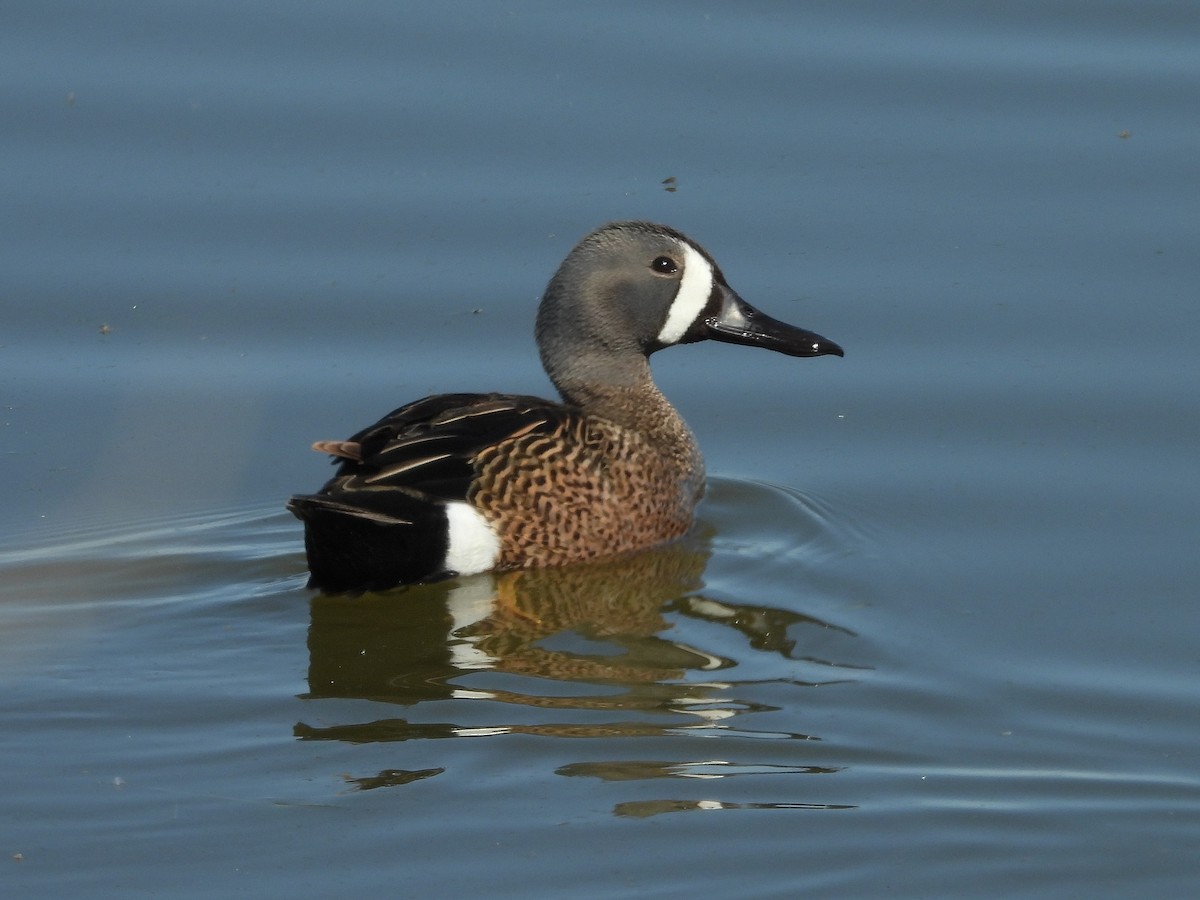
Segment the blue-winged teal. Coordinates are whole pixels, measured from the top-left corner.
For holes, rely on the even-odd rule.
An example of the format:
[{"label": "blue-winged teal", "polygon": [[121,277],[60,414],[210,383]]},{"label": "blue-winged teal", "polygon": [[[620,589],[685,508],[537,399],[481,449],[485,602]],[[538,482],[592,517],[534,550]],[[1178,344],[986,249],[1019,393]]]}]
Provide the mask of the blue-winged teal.
[{"label": "blue-winged teal", "polygon": [[543,364],[564,402],[507,394],[454,394],[429,397],[401,407],[346,441],[318,441],[312,448],[335,457],[340,469],[318,494],[294,496],[288,506],[304,523],[311,586],[333,592],[375,590],[457,574],[576,562],[628,552],[677,538],[688,530],[704,486],[703,458],[687,425],[653,383],[648,355],[667,346],[709,339],[767,348],[792,356],[844,355],[840,346],[816,334],[775,320],[752,308],[730,288],[713,258],[692,240],[667,227],[640,221],[605,225],[582,240],[569,254],[547,286],[537,315],[536,338]]}]

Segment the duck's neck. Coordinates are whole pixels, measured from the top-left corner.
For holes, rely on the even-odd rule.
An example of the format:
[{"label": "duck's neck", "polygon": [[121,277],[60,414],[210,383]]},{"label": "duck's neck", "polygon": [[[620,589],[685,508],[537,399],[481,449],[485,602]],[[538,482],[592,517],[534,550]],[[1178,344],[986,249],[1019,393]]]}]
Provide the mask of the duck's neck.
[{"label": "duck's neck", "polygon": [[[694,437],[683,419],[653,382],[647,358],[639,354],[636,358],[624,360],[624,366],[614,367],[611,358],[604,361],[605,377],[566,378],[552,377],[565,402],[582,408],[588,415],[602,417],[645,437],[665,455],[675,460],[681,468],[702,473],[702,459]],[[587,366],[580,366],[577,359],[575,369],[590,375]]]}]

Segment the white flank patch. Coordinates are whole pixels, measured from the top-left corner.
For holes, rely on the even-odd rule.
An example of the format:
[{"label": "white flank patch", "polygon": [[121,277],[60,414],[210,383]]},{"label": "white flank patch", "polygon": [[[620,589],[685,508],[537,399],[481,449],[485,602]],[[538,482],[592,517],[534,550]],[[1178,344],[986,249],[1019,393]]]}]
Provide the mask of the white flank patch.
[{"label": "white flank patch", "polygon": [[713,270],[707,259],[690,245],[680,242],[684,258],[684,269],[679,288],[657,340],[663,346],[675,344],[695,321],[706,305],[713,289]]},{"label": "white flank patch", "polygon": [[492,569],[499,554],[500,544],[498,537],[481,514],[464,502],[451,502],[446,505],[448,524],[448,548],[444,564],[444,569],[464,575],[480,573]]}]

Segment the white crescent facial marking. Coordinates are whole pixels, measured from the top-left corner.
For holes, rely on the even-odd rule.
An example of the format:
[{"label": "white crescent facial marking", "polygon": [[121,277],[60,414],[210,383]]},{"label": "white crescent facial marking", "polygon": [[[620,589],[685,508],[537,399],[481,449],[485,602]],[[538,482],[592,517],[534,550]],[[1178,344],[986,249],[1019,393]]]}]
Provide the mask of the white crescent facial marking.
[{"label": "white crescent facial marking", "polygon": [[706,305],[712,291],[714,278],[712,266],[704,256],[687,243],[679,242],[683,253],[683,274],[678,291],[657,339],[664,346],[675,344],[695,321]]},{"label": "white crescent facial marking", "polygon": [[481,514],[464,502],[451,502],[446,504],[448,527],[448,542],[444,568],[464,575],[484,572],[493,568],[499,555],[500,547],[499,538]]}]

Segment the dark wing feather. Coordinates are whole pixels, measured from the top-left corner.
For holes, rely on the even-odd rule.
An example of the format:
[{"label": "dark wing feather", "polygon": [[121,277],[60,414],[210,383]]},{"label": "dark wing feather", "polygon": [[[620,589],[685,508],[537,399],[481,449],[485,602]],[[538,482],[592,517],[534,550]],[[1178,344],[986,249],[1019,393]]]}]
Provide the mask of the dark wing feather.
[{"label": "dark wing feather", "polygon": [[351,493],[397,489],[417,492],[438,500],[459,500],[465,498],[474,473],[473,458],[483,449],[519,433],[551,432],[574,412],[571,408],[533,396],[496,394],[449,394],[425,398],[398,408],[373,425],[355,434],[348,442],[360,445],[359,459],[335,458],[339,466],[337,476],[325,487],[348,500]]}]

